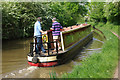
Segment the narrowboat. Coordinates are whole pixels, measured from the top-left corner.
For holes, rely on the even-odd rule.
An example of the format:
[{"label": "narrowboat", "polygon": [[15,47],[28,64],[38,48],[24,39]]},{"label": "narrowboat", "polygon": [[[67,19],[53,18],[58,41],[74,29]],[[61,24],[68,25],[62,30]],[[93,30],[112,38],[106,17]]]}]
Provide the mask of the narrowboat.
[{"label": "narrowboat", "polygon": [[[66,63],[66,62],[71,60],[72,59],[81,51],[84,46],[90,42],[93,38],[93,32],[91,30],[91,25],[87,24],[78,24],[73,26],[68,27],[64,27],[62,31],[60,33],[60,37],[61,47],[60,51],[58,48],[58,44],[57,40],[56,42],[53,41],[52,31],[50,30],[47,31],[47,33],[42,35],[43,43],[44,48],[46,49],[46,53],[42,53],[41,49],[40,52],[40,56],[36,56],[35,53],[36,55],[35,51],[35,47],[37,43],[36,42],[34,38],[34,42],[31,42],[30,45],[30,51],[27,56],[28,62],[28,64],[32,66],[43,67],[47,67],[54,66]],[[52,51],[54,50],[54,44],[55,42],[56,44],[56,51]]]}]

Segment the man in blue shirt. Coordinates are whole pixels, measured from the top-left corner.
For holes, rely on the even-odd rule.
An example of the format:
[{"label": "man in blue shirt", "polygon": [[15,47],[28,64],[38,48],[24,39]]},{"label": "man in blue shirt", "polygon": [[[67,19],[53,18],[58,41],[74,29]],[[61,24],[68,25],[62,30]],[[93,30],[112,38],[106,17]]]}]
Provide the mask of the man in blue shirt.
[{"label": "man in blue shirt", "polygon": [[35,36],[38,44],[36,44],[35,51],[36,49],[36,54],[39,54],[39,46],[44,54],[45,53],[46,53],[45,49],[43,48],[42,41],[42,34],[43,32],[41,28],[41,23],[40,23],[42,19],[41,17],[38,17],[36,22],[34,26],[34,38]]}]

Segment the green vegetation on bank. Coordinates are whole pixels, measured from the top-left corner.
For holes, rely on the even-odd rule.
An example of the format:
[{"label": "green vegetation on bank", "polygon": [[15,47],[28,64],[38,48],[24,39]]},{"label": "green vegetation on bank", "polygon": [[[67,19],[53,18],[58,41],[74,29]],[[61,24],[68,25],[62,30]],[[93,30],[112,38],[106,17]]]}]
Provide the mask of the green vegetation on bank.
[{"label": "green vegetation on bank", "polygon": [[[99,27],[100,30],[103,31],[103,32],[107,38],[103,45],[102,50],[100,53],[94,53],[88,57],[84,59],[81,63],[83,65],[76,65],[71,73],[64,73],[66,74],[62,75],[62,78],[112,78],[113,76],[113,74],[118,62],[118,38],[113,34],[109,31],[109,29],[105,28],[103,28]],[[110,26],[106,24],[106,27],[108,27]],[[111,29],[112,30],[114,31],[114,29]],[[99,26],[98,24],[97,26]]]},{"label": "green vegetation on bank", "polygon": [[120,6],[119,8],[120,4],[120,0],[119,2],[93,2],[87,5],[88,9],[89,8],[88,12],[90,20],[92,23],[94,20],[95,23],[99,22],[103,22],[104,23],[108,22],[116,24],[120,24],[120,19],[119,21],[120,15]]},{"label": "green vegetation on bank", "polygon": [[119,35],[118,33],[118,29],[120,26],[120,25],[114,25],[113,23],[107,22],[106,24],[102,22],[96,23],[92,22],[88,22],[88,24],[92,24],[91,25],[96,27],[96,28],[104,30],[108,30],[116,33]]},{"label": "green vegetation on bank", "polygon": [[2,39],[11,39],[22,38],[26,37],[33,36],[34,26],[35,21],[36,23],[36,18],[38,17],[42,17],[42,23],[41,21],[42,29],[44,30],[48,30],[52,25],[52,18],[55,17],[59,20],[56,20],[61,23],[62,26],[71,26],[77,23],[77,19],[80,15],[84,16],[87,12],[87,9],[83,6],[79,5],[79,3],[77,2],[71,2],[73,3],[67,2],[50,2],[46,3],[38,2],[2,2]]},{"label": "green vegetation on bank", "polygon": [[22,38],[26,37],[33,36],[34,24],[36,20],[37,17],[42,17],[42,26],[43,30],[47,30],[51,27],[52,23],[51,18],[56,17],[58,20],[62,25],[62,26],[66,27],[74,25],[78,22],[79,19],[79,23],[84,23],[85,18],[87,18],[90,22],[94,22],[96,23],[100,22],[105,23],[110,22],[108,23],[120,24],[120,19],[119,21],[120,15],[120,1],[118,2],[90,2],[92,3],[84,2],[47,2],[49,3],[45,2],[2,2],[2,39],[11,39]]}]

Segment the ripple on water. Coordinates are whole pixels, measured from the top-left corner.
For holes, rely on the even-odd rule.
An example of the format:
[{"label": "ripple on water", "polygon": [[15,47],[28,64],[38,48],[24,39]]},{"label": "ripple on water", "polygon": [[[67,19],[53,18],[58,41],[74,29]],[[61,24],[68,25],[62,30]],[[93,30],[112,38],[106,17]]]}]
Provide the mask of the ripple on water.
[{"label": "ripple on water", "polygon": [[28,75],[33,72],[33,71],[37,69],[37,67],[31,66],[29,67],[15,71],[14,71],[3,76],[3,78],[22,78]]}]

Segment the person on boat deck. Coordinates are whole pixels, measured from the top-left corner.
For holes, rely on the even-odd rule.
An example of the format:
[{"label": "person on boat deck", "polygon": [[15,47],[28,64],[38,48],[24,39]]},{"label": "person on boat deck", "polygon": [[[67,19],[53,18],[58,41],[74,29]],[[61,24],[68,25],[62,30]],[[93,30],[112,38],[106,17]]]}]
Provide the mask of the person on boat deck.
[{"label": "person on boat deck", "polygon": [[[54,41],[58,41],[59,45],[58,43],[58,49],[60,49],[60,32],[62,29],[62,28],[61,24],[56,21],[56,18],[53,18],[52,20],[53,24],[52,22],[52,29],[51,27],[53,38]],[[54,51],[56,50],[56,44],[54,43],[55,48]]]},{"label": "person on boat deck", "polygon": [[46,50],[43,48],[42,41],[42,33],[44,33],[42,30],[40,21],[41,23],[42,19],[41,17],[38,17],[36,23],[34,25],[34,36],[36,39],[38,44],[36,44],[35,51],[36,49],[36,54],[39,54],[40,56],[39,50],[39,46],[44,54],[45,52],[46,54]]}]

